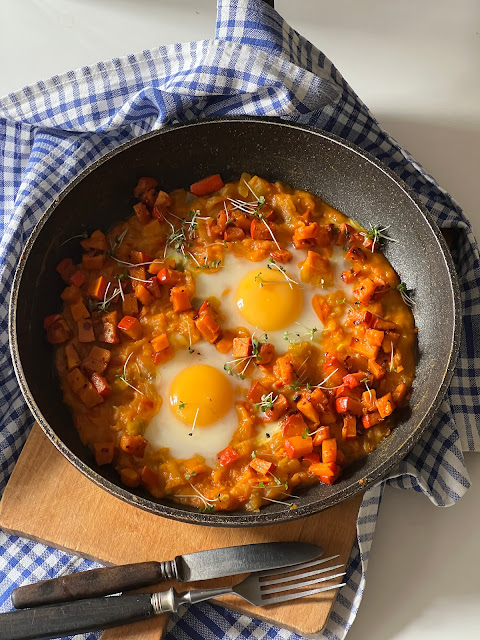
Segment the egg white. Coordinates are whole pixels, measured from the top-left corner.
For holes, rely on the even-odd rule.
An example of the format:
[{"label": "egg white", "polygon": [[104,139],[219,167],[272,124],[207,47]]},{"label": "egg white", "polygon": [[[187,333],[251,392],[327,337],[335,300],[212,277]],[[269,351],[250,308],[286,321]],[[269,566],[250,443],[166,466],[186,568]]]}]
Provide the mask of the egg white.
[{"label": "egg white", "polygon": [[[287,349],[289,342],[284,338],[285,332],[297,341],[310,339],[309,331],[314,328],[318,330],[314,335],[313,342],[319,342],[323,328],[322,324],[311,305],[314,294],[326,295],[339,290],[344,290],[347,299],[352,296],[353,286],[345,284],[340,277],[341,272],[348,267],[344,257],[344,253],[340,247],[334,247],[333,257],[329,260],[333,271],[333,286],[323,288],[302,282],[298,264],[304,260],[307,252],[295,252],[294,260],[290,263],[282,266],[290,278],[297,282],[303,295],[303,303],[301,311],[295,322],[276,331],[265,331],[263,327],[251,325],[242,315],[237,305],[237,289],[240,281],[252,271],[265,269],[268,260],[253,262],[245,258],[237,257],[230,252],[226,253],[222,267],[216,272],[203,271],[195,273],[195,296],[201,300],[214,296],[221,301],[220,312],[225,316],[221,326],[232,329],[243,327],[260,340],[267,334],[269,343],[273,343],[278,354],[284,353]],[[299,339],[296,334],[301,334]]]},{"label": "egg white", "polygon": [[[233,357],[229,354],[225,355],[218,352],[213,345],[201,342],[193,346],[194,353],[189,353],[188,349],[181,349],[177,350],[173,359],[157,367],[156,385],[163,402],[159,411],[150,422],[145,432],[145,437],[155,449],[168,447],[171,456],[178,459],[187,459],[197,454],[204,457],[207,465],[214,467],[217,463],[217,453],[229,445],[235,431],[238,427],[238,416],[234,406],[217,422],[207,426],[195,427],[191,436],[191,427],[178,420],[170,405],[169,391],[171,383],[179,373],[188,367],[194,365],[207,364],[221,371],[228,379],[234,390],[234,397],[238,398],[244,394],[249,384],[248,380],[243,381],[236,377],[229,377],[224,370],[224,364]],[[187,397],[181,401],[189,402]]]}]

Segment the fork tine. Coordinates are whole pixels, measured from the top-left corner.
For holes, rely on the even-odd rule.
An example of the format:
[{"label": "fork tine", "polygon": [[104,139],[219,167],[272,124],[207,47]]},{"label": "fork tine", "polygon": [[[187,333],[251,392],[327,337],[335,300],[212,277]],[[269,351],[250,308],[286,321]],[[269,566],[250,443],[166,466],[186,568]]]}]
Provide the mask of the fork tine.
[{"label": "fork tine", "polygon": [[341,583],[324,587],[296,593],[292,594],[287,594],[274,598],[263,599],[263,605],[266,605],[282,603],[287,601],[305,597],[311,595],[343,587],[347,583]]},{"label": "fork tine", "polygon": [[288,591],[295,589],[299,589],[313,584],[316,584],[330,580],[335,578],[344,576],[345,572],[337,574],[320,578],[309,580],[303,582],[298,584],[292,584],[281,586],[275,586],[274,588],[270,588],[261,591],[262,596],[277,593]]},{"label": "fork tine", "polygon": [[339,564],[333,566],[306,572],[298,575],[292,575],[294,576],[261,581],[259,586],[263,587],[264,586],[277,584],[294,581],[311,576],[316,575],[327,572],[332,571],[339,568],[343,568],[345,564]]},{"label": "fork tine", "polygon": [[296,571],[309,568],[322,563],[328,562],[335,559],[339,557],[338,553],[337,555],[322,559],[317,558],[315,560],[299,564],[263,571],[255,575],[259,578],[267,577],[273,575],[282,575]]}]

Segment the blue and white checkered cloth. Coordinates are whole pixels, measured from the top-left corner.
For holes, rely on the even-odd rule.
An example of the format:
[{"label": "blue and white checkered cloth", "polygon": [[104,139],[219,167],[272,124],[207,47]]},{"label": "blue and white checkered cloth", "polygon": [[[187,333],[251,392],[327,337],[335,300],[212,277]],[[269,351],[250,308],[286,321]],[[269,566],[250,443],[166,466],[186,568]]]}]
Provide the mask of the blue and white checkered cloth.
[{"label": "blue and white checkered cloth", "polygon": [[[277,116],[330,131],[352,142],[377,157],[415,191],[442,228],[455,228],[458,240],[452,250],[459,278],[463,309],[463,326],[460,355],[450,388],[433,423],[410,454],[389,476],[388,485],[423,492],[435,505],[448,506],[457,501],[470,486],[461,451],[480,449],[479,406],[480,352],[477,338],[480,333],[480,276],[479,255],[472,230],[457,204],[381,127],[325,55],[288,26],[276,12],[259,0],[219,0],[216,37],[210,40],[161,47],[64,74],[26,88],[0,101],[0,405],[0,491],[4,488],[33,422],[14,377],[7,336],[7,306],[14,269],[24,244],[42,213],[81,170],[124,142],[167,124],[229,114]],[[0,532],[0,611],[11,610],[10,592],[18,585],[92,567],[91,562]],[[342,588],[323,633],[324,639],[341,640],[352,624],[362,598],[370,549],[385,481],[367,491],[357,520],[358,537],[349,561],[346,586]],[[166,638],[171,639],[263,638],[295,640],[298,636],[204,602],[172,618]],[[98,633],[81,637],[93,640]]]}]

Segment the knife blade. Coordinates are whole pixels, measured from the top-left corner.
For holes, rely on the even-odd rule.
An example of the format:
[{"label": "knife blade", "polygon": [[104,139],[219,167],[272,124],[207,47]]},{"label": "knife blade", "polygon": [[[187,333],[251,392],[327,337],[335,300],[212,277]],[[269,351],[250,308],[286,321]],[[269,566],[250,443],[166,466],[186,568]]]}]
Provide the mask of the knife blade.
[{"label": "knife blade", "polygon": [[190,582],[284,567],[314,560],[323,554],[321,547],[310,543],[300,542],[269,542],[213,549],[177,556],[173,561],[136,563],[90,570],[56,578],[17,588],[12,593],[12,602],[17,609],[64,602],[112,594],[156,584],[162,580],[175,579],[181,582]]}]

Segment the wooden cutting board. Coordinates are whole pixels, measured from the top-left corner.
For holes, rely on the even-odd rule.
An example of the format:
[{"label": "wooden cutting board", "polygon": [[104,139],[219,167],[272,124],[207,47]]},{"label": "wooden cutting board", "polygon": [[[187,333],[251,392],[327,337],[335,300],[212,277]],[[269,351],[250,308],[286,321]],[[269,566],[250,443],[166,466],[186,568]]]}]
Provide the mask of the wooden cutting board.
[{"label": "wooden cutting board", "polygon": [[[170,560],[179,554],[217,547],[268,541],[297,540],[315,543],[324,548],[326,556],[340,554],[339,563],[348,561],[356,530],[356,520],[362,495],[316,515],[283,525],[249,528],[212,528],[182,523],[156,516],[122,502],[95,485],[69,463],[50,442],[39,427],[35,425],[15,467],[0,504],[0,526],[5,530],[107,564],[119,564],[152,560]],[[264,608],[256,607],[234,596],[224,596],[218,602],[236,611],[293,630],[302,635],[311,635],[323,629],[336,596],[336,590],[281,605]],[[101,640],[159,640],[168,622],[167,614],[152,620],[106,631]],[[202,588],[239,582],[241,577],[203,582]],[[172,583],[182,592],[189,585]],[[158,590],[167,589],[171,583],[162,583]]]}]

